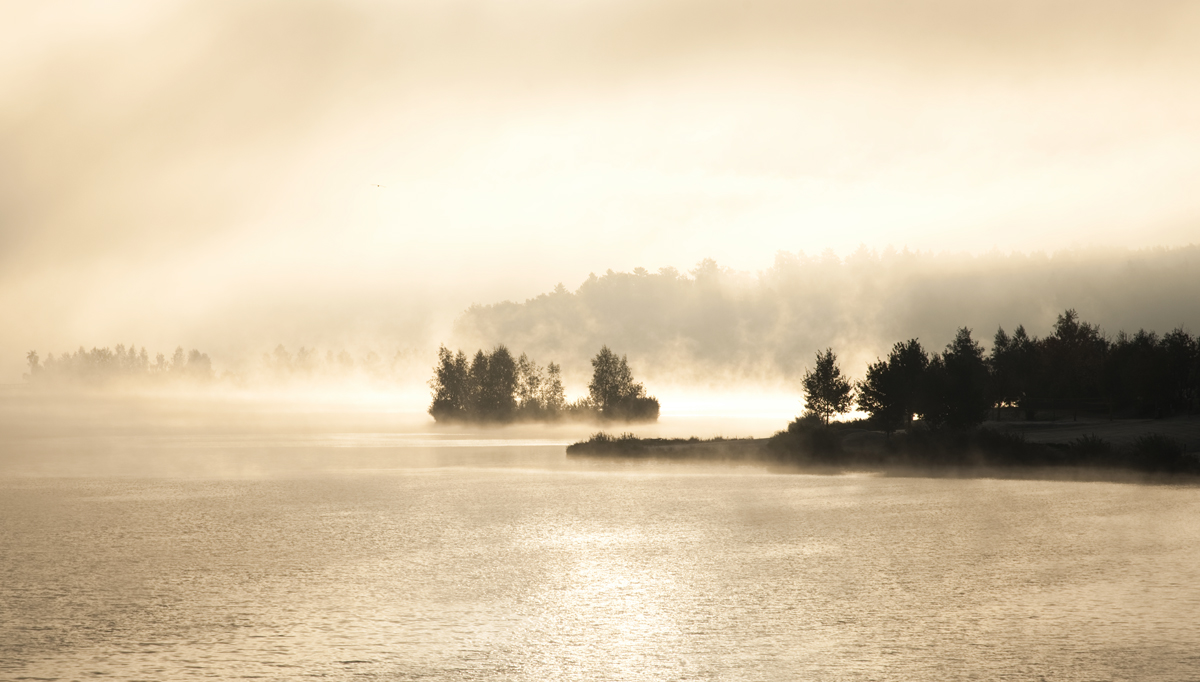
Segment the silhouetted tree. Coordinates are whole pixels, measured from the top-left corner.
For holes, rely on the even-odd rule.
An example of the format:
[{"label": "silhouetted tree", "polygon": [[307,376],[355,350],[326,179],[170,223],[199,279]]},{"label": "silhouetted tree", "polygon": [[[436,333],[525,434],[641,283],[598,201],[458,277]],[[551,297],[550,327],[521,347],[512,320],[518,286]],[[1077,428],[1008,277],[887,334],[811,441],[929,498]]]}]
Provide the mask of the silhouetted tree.
[{"label": "silhouetted tree", "polygon": [[542,397],[542,369],[529,359],[526,354],[522,353],[517,360],[516,365],[517,382],[516,395],[518,408],[523,415],[539,415],[545,407]]},{"label": "silhouetted tree", "polygon": [[557,415],[564,411],[566,407],[565,392],[561,377],[561,367],[554,363],[548,363],[546,373],[546,379],[541,385],[541,401],[544,408],[550,415]]},{"label": "silhouetted tree", "polygon": [[1043,389],[1048,402],[1055,407],[1070,409],[1077,417],[1078,411],[1089,404],[1103,402],[1100,389],[1104,358],[1107,345],[1098,328],[1080,321],[1078,314],[1074,309],[1069,309],[1057,317],[1053,334],[1042,341],[1042,380],[1037,383],[1038,389]]},{"label": "silhouetted tree", "polygon": [[1003,328],[999,328],[995,336],[992,350],[989,359],[989,364],[992,377],[992,400],[997,407],[1019,407],[1025,410],[1027,418],[1031,418],[1035,408],[1033,387],[1038,380],[1039,358],[1039,341],[1034,337],[1028,336],[1023,326],[1018,326],[1011,338],[1004,332]]},{"label": "silhouetted tree", "polygon": [[208,380],[214,377],[210,358],[206,355],[195,349],[190,351],[185,371],[190,378],[200,380]]},{"label": "silhouetted tree", "polygon": [[597,355],[592,359],[593,377],[588,387],[590,398],[602,413],[607,412],[623,398],[635,389],[632,374],[625,358],[619,357],[604,345]]},{"label": "silhouetted tree", "polygon": [[482,419],[505,421],[512,419],[516,408],[516,398],[517,380],[516,363],[505,346],[499,345],[489,354],[478,353],[476,357],[477,362],[482,358],[482,363],[472,363],[472,376],[477,377],[478,387],[475,409]]},{"label": "silhouetted tree", "polygon": [[889,433],[909,426],[914,415],[924,411],[925,376],[930,359],[917,339],[912,339],[907,342],[896,343],[886,361],[878,361],[868,366],[866,377],[857,385],[856,400],[859,407],[870,415],[872,420]]},{"label": "silhouetted tree", "polygon": [[184,371],[186,364],[185,352],[181,346],[177,346],[172,356],[170,365],[172,373],[180,374]]},{"label": "silhouetted tree", "polygon": [[429,381],[434,393],[433,400],[428,412],[438,421],[449,421],[466,419],[470,405],[469,372],[466,356],[460,351],[455,355],[443,345],[438,350],[438,363],[435,369],[435,376]]},{"label": "silhouetted tree", "polygon": [[1110,406],[1115,411],[1139,416],[1164,417],[1175,412],[1186,411],[1194,405],[1192,387],[1197,355],[1196,340],[1181,329],[1175,329],[1160,339],[1155,333],[1141,330],[1131,336],[1121,331],[1109,347],[1105,363],[1105,386]]},{"label": "silhouetted tree", "polygon": [[848,411],[852,403],[853,386],[842,376],[836,357],[831,348],[816,353],[815,367],[804,374],[802,382],[806,412],[816,416],[822,424],[828,424],[831,417]]},{"label": "silhouetted tree", "polygon": [[1181,328],[1177,328],[1163,336],[1160,346],[1165,356],[1166,370],[1166,391],[1169,396],[1169,406],[1172,411],[1182,412],[1190,410],[1200,409],[1200,342]]},{"label": "silhouetted tree", "polygon": [[603,346],[598,354],[592,359],[593,377],[588,387],[590,400],[603,418],[608,419],[645,420],[654,420],[658,418],[659,406],[657,399],[647,396],[643,385],[634,381],[625,356],[618,357],[607,346]]},{"label": "silhouetted tree", "polygon": [[961,428],[977,425],[983,421],[991,404],[989,400],[989,373],[982,347],[972,339],[970,330],[964,327],[958,329],[955,339],[948,345],[942,355],[930,359],[925,380],[925,403],[922,416],[933,425]]},{"label": "silhouetted tree", "polygon": [[35,376],[43,369],[39,363],[39,356],[36,351],[30,350],[25,357],[30,370],[28,376],[31,378]]}]

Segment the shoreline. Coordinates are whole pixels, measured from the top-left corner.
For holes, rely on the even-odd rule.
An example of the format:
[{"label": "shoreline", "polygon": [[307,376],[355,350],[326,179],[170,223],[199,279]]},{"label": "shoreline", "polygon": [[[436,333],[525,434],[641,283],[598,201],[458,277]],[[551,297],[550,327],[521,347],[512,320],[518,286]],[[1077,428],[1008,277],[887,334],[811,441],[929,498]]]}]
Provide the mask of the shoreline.
[{"label": "shoreline", "polygon": [[[617,437],[599,433],[567,447],[566,455],[573,457],[765,464],[770,470],[818,474],[869,473],[895,477],[984,478],[1166,483],[1200,483],[1200,415],[1158,420],[1148,419],[1039,422],[991,422],[971,432],[931,434],[927,431],[894,433],[890,438],[882,432],[846,426],[829,429],[830,443],[825,449],[785,444],[780,434],[766,438],[639,438],[629,433]],[[1183,468],[1165,466],[1158,460],[1145,459],[1138,449],[1146,439],[1168,440],[1178,446]],[[1081,449],[1102,441],[1105,455]]]}]

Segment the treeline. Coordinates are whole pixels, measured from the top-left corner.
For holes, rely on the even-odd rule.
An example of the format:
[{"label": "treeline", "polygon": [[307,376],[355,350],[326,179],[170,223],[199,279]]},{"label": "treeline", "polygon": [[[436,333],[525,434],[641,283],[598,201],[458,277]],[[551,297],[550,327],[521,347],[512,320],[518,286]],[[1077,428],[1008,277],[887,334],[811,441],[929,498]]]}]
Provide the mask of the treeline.
[{"label": "treeline", "polygon": [[344,349],[337,352],[303,347],[292,353],[280,343],[271,353],[262,353],[260,361],[217,372],[209,356],[195,349],[187,352],[179,346],[169,358],[160,352],[152,358],[144,347],[119,345],[114,348],[79,348],[75,353],[50,354],[43,360],[37,350],[26,353],[27,372],[22,376],[32,384],[96,386],[118,384],[158,383],[164,381],[209,382],[218,381],[239,387],[353,379],[388,384],[411,380],[413,369],[428,362],[425,354],[415,350],[399,350],[388,359],[371,350],[356,356]]},{"label": "treeline", "polygon": [[659,414],[659,404],[656,398],[647,395],[643,384],[636,382],[625,356],[619,357],[604,345],[592,361],[593,373],[588,395],[573,402],[566,401],[560,366],[552,362],[543,368],[523,353],[516,359],[504,345],[496,346],[490,353],[479,349],[469,361],[463,351],[452,352],[443,345],[439,348],[437,365],[430,383],[434,397],[428,411],[439,422],[478,422],[551,421],[565,418],[634,421],[655,421]]},{"label": "treeline", "polygon": [[208,355],[195,349],[185,353],[183,347],[177,347],[169,360],[163,353],[157,353],[152,362],[144,346],[139,350],[133,345],[118,344],[114,349],[105,348],[79,349],[73,353],[65,352],[58,356],[51,353],[42,361],[37,351],[30,351],[25,355],[29,372],[24,376],[32,383],[78,383],[96,385],[120,381],[131,381],[172,379],[207,382],[215,378],[211,360]]},{"label": "treeline", "polygon": [[807,413],[823,423],[857,405],[876,427],[889,433],[909,426],[915,417],[932,427],[967,428],[983,422],[991,410],[1018,412],[1019,417],[1098,415],[1113,417],[1160,417],[1200,411],[1200,346],[1197,339],[1180,327],[1162,336],[1142,330],[1132,335],[1122,332],[1110,339],[1096,326],[1083,322],[1072,308],[1058,316],[1051,335],[1038,339],[1019,327],[1010,335],[1000,327],[988,354],[964,326],[941,353],[928,353],[916,338],[895,344],[887,358],[869,364],[863,379],[853,384],[842,376],[832,349],[817,354],[816,365],[803,376]]}]

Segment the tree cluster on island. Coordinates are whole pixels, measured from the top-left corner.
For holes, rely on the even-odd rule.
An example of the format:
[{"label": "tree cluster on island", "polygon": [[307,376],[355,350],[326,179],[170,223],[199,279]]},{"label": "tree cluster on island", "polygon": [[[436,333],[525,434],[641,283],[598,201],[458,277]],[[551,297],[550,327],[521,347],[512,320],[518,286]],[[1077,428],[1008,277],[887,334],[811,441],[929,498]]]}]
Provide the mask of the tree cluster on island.
[{"label": "tree cluster on island", "polygon": [[552,362],[543,368],[523,353],[516,359],[503,344],[488,352],[479,349],[469,361],[462,351],[453,352],[444,346],[439,347],[437,364],[429,384],[433,394],[429,412],[438,423],[506,423],[520,421],[552,421],[565,418],[613,421],[656,421],[659,414],[659,404],[656,398],[647,395],[643,384],[635,381],[625,356],[619,357],[605,345],[592,360],[593,373],[588,395],[573,402],[566,401],[560,366]]}]

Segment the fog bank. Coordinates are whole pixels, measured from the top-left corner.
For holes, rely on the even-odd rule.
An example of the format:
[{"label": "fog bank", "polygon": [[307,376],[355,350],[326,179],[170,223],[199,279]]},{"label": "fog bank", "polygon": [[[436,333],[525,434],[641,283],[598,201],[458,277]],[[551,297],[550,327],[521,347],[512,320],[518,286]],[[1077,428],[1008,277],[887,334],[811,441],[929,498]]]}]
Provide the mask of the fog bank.
[{"label": "fog bank", "polygon": [[22,354],[135,343],[168,354],[177,344],[207,352],[219,368],[285,346],[386,355],[443,340],[455,315],[470,304],[531,297],[562,280],[574,286],[589,271],[691,266],[709,256],[738,271],[765,268],[776,250],[849,253],[859,244],[968,252],[1058,250],[1078,245],[1141,248],[1192,243],[1200,216],[1195,180],[1200,166],[1200,12],[1192,2],[993,1],[703,2],[381,1],[50,1],[7,8],[0,30],[0,382],[19,380]]},{"label": "fog bank", "polygon": [[456,321],[456,341],[468,346],[501,343],[578,371],[603,343],[629,356],[636,372],[647,377],[648,386],[680,384],[723,390],[735,385],[794,386],[817,350],[833,347],[850,376],[861,377],[867,363],[885,355],[894,342],[916,337],[930,350],[939,351],[963,325],[987,346],[999,326],[1011,331],[1019,324],[1038,337],[1048,334],[1056,315],[1071,307],[1108,334],[1144,328],[1162,333],[1180,326],[1194,333],[1200,326],[1200,246],[1171,249],[1062,251],[1054,254],[988,253],[980,255],[861,249],[842,259],[829,252],[818,256],[780,252],[772,266],[755,273],[734,271],[707,259],[685,275],[672,268],[593,274],[573,291],[563,286],[521,303],[509,302],[473,306]]}]

